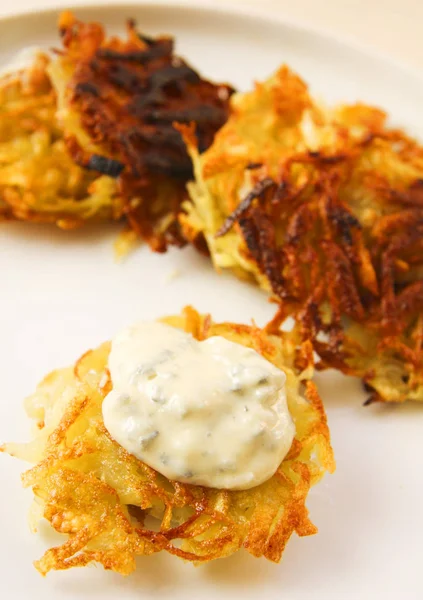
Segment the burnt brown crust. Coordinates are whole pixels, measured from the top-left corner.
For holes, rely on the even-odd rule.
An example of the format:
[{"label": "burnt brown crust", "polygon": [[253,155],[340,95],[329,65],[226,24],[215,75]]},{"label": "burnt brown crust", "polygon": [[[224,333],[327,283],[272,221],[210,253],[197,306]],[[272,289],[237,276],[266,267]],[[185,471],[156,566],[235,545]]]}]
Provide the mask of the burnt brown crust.
[{"label": "burnt brown crust", "polygon": [[[313,339],[315,349],[322,358],[318,368],[335,367],[353,375],[355,371],[347,359],[354,357],[355,349],[348,339],[345,328],[345,318],[363,325],[380,338],[379,350],[392,350],[412,372],[422,372],[422,337],[423,281],[401,282],[398,277],[402,272],[423,266],[423,181],[419,179],[400,192],[394,189],[386,190],[384,201],[386,213],[370,228],[360,221],[344,198],[343,189],[347,184],[357,156],[357,148],[370,142],[366,140],[338,155],[325,156],[313,153],[295,157],[283,171],[280,179],[258,178],[252,190],[226,220],[216,235],[220,237],[236,226],[244,240],[247,250],[269,282],[273,292],[281,302],[280,310],[269,329],[279,326],[288,314],[295,315],[305,339]],[[292,166],[300,164],[309,166],[309,185],[299,190],[292,176]],[[392,132],[393,142],[399,143],[397,132]]]},{"label": "burnt brown crust", "polygon": [[[76,139],[72,133],[68,134],[68,146],[75,161],[92,169],[99,164],[111,170],[113,176],[119,174],[126,215],[131,227],[157,251],[164,251],[168,244],[183,245],[177,218],[181,201],[186,197],[185,184],[192,176],[192,164],[180,134],[173,126],[175,122],[196,124],[198,146],[201,152],[209,147],[217,130],[224,124],[228,116],[229,98],[233,91],[231,86],[214,84],[202,78],[186,61],[174,54],[174,40],[167,36],[152,38],[138,33],[134,20],[127,21],[127,39],[106,38],[103,27],[97,23],[81,23],[70,13],[66,12],[61,15],[59,27],[64,49],[60,59],[70,75],[65,94],[65,105],[78,116],[82,130],[88,135],[89,143]],[[105,163],[93,158],[91,144],[114,163]]]}]

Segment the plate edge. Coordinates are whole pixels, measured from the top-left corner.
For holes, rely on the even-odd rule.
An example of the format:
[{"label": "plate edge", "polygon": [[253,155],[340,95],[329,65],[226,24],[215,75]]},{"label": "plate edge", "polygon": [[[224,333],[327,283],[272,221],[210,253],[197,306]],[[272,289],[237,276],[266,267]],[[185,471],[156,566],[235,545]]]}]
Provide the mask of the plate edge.
[{"label": "plate edge", "polygon": [[393,57],[362,41],[351,35],[337,35],[336,32],[315,26],[307,22],[302,22],[290,17],[279,14],[270,14],[266,8],[242,4],[237,4],[231,1],[222,3],[211,0],[202,0],[200,5],[197,0],[147,0],[129,1],[107,4],[99,0],[98,2],[86,3],[80,3],[64,6],[63,8],[49,7],[27,10],[17,10],[8,15],[0,16],[0,26],[8,22],[18,20],[22,17],[29,16],[58,15],[65,10],[69,10],[73,12],[84,11],[91,11],[103,8],[110,10],[117,9],[124,11],[142,7],[154,9],[160,7],[175,10],[191,9],[204,14],[212,12],[234,16],[242,16],[259,19],[264,22],[279,23],[304,34],[310,34],[325,41],[329,41],[344,48],[348,48],[360,54],[364,57],[369,57],[385,65],[400,71],[405,75],[412,78],[423,86],[423,74],[419,72],[417,68]]}]

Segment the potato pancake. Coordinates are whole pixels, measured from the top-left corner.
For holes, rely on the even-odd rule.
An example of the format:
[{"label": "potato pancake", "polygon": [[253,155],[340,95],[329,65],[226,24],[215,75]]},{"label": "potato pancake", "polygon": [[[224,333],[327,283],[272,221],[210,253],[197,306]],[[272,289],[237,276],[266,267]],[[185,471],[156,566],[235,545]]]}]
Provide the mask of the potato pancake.
[{"label": "potato pancake", "polygon": [[56,96],[47,73],[50,58],[40,52],[30,67],[20,72],[3,76],[0,81],[0,220],[18,220],[40,222],[52,222],[65,229],[73,228],[89,220],[108,220],[118,218],[123,213],[115,179],[88,171],[75,163],[68,152],[56,113]]},{"label": "potato pancake", "polygon": [[192,128],[182,128],[195,165],[196,181],[190,187],[191,202],[185,202],[181,221],[185,237],[197,243],[199,237],[204,236],[216,269],[231,269],[242,277],[252,279],[273,295],[280,307],[272,327],[277,328],[289,315],[294,317],[303,339],[311,339],[320,358],[319,368],[335,367],[348,374],[362,377],[370,394],[369,401],[423,400],[423,148],[401,131],[387,128],[385,113],[376,108],[359,104],[326,108],[315,103],[303,81],[285,66],[249,93],[232,96],[231,118],[217,135],[211,148],[199,156]]},{"label": "potato pancake", "polygon": [[311,344],[305,341],[300,350],[292,334],[270,334],[258,327],[225,323],[217,324],[188,306],[180,316],[165,318],[164,322],[192,334],[198,341],[218,335],[253,349],[285,372],[288,407],[295,424],[296,434],[288,454],[273,477],[260,485],[245,491],[220,490],[170,481],[130,454],[112,439],[105,427],[102,416],[102,403],[112,386],[107,366],[110,344],[106,343],[82,356],[73,367],[57,370],[46,377],[26,403],[27,414],[35,421],[34,440],[27,444],[6,444],[1,450],[35,464],[23,477],[24,486],[33,488],[35,499],[32,517],[34,530],[39,519],[45,517],[56,531],[68,536],[63,545],[49,549],[35,565],[43,575],[53,569],[66,569],[94,562],[125,575],[135,570],[135,556],[165,551],[196,564],[227,556],[243,548],[256,557],[263,556],[272,561],[278,562],[293,531],[302,536],[314,534],[317,530],[309,519],[305,503],[310,486],[318,482],[325,472],[334,470],[334,462],[324,410],[314,384],[309,380],[313,372]]},{"label": "potato pancake", "polygon": [[195,122],[198,148],[202,152],[212,143],[214,135],[227,119],[232,88],[223,84],[214,84],[202,78],[185,60],[174,54],[174,42],[171,36],[152,38],[137,32],[134,21],[128,21],[126,41],[115,37],[107,38],[103,27],[97,23],[83,23],[68,12],[61,14],[59,26],[64,48],[50,66],[49,72],[58,95],[58,104],[61,123],[72,157],[79,163],[95,170],[101,169],[100,158],[116,166],[121,164],[120,189],[125,205],[125,215],[131,227],[157,251],[164,251],[168,243],[179,245],[184,243],[179,231],[177,216],[181,201],[187,197],[185,183],[192,177],[192,164],[180,134],[173,126],[174,122],[184,123]]}]

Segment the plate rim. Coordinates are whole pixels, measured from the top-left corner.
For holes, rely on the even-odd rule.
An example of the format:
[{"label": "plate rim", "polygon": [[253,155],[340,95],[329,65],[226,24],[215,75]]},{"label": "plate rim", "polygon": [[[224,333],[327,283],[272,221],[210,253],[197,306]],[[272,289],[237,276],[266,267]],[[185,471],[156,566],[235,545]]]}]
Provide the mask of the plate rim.
[{"label": "plate rim", "polygon": [[123,12],[141,8],[154,10],[158,7],[173,10],[184,10],[189,9],[202,15],[209,13],[216,13],[234,17],[241,16],[259,20],[263,23],[277,24],[288,28],[302,35],[311,35],[318,41],[329,42],[342,48],[351,50],[365,58],[369,57],[389,68],[400,71],[407,77],[411,78],[423,87],[423,74],[418,68],[392,56],[349,34],[339,34],[335,31],[287,16],[278,12],[273,14],[271,6],[258,6],[236,3],[232,0],[224,3],[211,0],[201,0],[201,4],[196,0],[126,0],[107,4],[102,0],[94,0],[94,2],[79,2],[61,7],[46,6],[38,8],[24,9],[12,9],[12,13],[0,16],[0,28],[12,21],[18,21],[23,17],[42,17],[58,15],[65,10],[70,12],[103,10],[110,11],[118,10]]}]

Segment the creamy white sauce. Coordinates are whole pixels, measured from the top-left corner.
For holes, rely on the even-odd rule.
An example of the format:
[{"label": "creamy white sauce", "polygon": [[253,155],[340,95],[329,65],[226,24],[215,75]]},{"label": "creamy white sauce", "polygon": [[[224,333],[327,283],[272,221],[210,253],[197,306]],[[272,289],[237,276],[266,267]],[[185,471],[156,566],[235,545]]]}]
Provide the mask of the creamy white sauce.
[{"label": "creamy white sauce", "polygon": [[103,401],[103,416],[105,425],[112,437],[129,452],[170,479],[192,484],[228,489],[247,489],[266,481],[274,474],[290,448],[295,432],[295,427],[288,410],[285,392],[285,374],[253,350],[216,336],[200,342],[180,330],[158,322],[142,322],[124,330],[112,342],[109,364],[113,388]]},{"label": "creamy white sauce", "polygon": [[0,77],[17,74],[21,71],[25,70],[34,63],[37,55],[41,53],[46,54],[48,53],[40,47],[36,46],[29,46],[24,48],[15,54],[12,59],[5,64],[0,66]]}]

